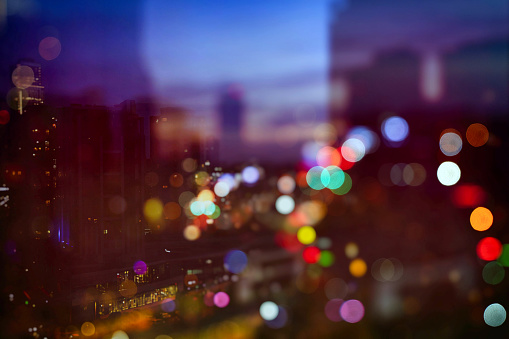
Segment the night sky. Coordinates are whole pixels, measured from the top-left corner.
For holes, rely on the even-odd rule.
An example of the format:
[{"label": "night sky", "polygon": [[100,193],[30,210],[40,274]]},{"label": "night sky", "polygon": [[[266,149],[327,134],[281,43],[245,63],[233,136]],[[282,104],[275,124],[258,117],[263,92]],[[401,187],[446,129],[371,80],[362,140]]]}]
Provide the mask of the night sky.
[{"label": "night sky", "polygon": [[[288,110],[305,103],[317,106],[319,120],[326,117],[328,57],[329,25],[335,13],[344,30],[338,33],[344,41],[339,60],[344,69],[366,67],[376,54],[390,49],[407,48],[422,53],[445,53],[465,44],[507,35],[508,4],[503,0],[494,0],[487,4],[480,0],[444,1],[392,1],[388,3],[377,0],[337,1],[333,4],[326,0],[268,1],[173,1],[151,0],[64,2],[53,0],[7,0],[7,15],[1,36],[2,50],[1,76],[8,80],[11,67],[19,58],[31,58],[42,64],[48,104],[75,102],[113,105],[127,99],[152,98],[160,103],[181,105],[203,116],[209,115],[217,103],[220,90],[228,83],[239,83],[244,87],[248,110],[248,121],[254,125],[284,120]],[[62,51],[56,59],[47,62],[38,55],[38,43],[46,36],[56,36],[62,44]],[[1,86],[5,93],[11,85],[4,81]]]}]

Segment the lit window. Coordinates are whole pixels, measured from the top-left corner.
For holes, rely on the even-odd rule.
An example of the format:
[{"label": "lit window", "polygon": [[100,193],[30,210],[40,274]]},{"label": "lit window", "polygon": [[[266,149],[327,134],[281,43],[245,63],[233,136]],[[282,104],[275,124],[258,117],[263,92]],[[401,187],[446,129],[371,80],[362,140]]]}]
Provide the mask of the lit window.
[{"label": "lit window", "polygon": [[50,200],[46,200],[45,202],[47,207],[48,206],[49,206],[51,202]]},{"label": "lit window", "polygon": [[108,230],[106,228],[104,231],[104,234],[108,234]]}]

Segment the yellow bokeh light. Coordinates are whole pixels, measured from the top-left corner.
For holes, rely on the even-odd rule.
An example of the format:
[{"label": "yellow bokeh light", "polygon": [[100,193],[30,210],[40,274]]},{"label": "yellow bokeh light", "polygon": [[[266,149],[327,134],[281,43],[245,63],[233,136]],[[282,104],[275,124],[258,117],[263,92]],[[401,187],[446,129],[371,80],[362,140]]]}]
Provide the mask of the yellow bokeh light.
[{"label": "yellow bokeh light", "polygon": [[359,277],[357,278],[364,276],[367,270],[367,266],[364,260],[363,260],[359,258],[352,261],[349,266],[349,270],[353,277]]},{"label": "yellow bokeh light", "polygon": [[478,207],[472,212],[470,217],[470,221],[472,228],[478,231],[484,231],[488,229],[492,226],[493,222],[493,216],[490,210],[484,207]]},{"label": "yellow bokeh light", "polygon": [[146,201],[144,207],[144,215],[148,222],[155,222],[159,220],[162,216],[163,210],[163,205],[161,201],[159,199],[151,198]]},{"label": "yellow bokeh light", "polygon": [[193,225],[188,225],[184,230],[184,236],[187,240],[192,241],[193,241],[199,238],[201,234],[201,232],[199,228]]},{"label": "yellow bokeh light", "polygon": [[201,171],[195,174],[195,181],[198,186],[206,186],[210,181],[210,177],[208,173],[204,171]]},{"label": "yellow bokeh light", "polygon": [[316,233],[314,229],[312,227],[308,226],[302,226],[298,231],[297,235],[298,239],[301,243],[306,245],[311,243],[315,241],[316,237]]},{"label": "yellow bokeh light", "polygon": [[84,336],[91,336],[95,334],[95,327],[93,323],[89,322],[84,322],[81,327],[81,332],[82,332]]},{"label": "yellow bokeh light", "polygon": [[345,252],[346,256],[350,259],[354,259],[358,255],[359,251],[359,249],[356,243],[352,242],[350,242],[346,244],[345,248]]},{"label": "yellow bokeh light", "polygon": [[204,190],[203,190],[198,194],[197,199],[199,201],[214,201],[215,197],[214,193],[210,190],[206,189]]}]

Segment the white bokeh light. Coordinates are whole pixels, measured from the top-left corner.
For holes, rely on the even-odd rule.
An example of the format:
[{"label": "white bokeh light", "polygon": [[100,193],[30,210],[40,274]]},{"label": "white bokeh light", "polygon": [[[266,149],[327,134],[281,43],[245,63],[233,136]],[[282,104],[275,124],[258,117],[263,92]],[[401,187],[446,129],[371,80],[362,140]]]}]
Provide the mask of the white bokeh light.
[{"label": "white bokeh light", "polygon": [[439,167],[437,171],[437,176],[440,183],[445,186],[451,186],[457,183],[461,176],[461,171],[459,167],[456,163],[447,161],[442,163]]}]

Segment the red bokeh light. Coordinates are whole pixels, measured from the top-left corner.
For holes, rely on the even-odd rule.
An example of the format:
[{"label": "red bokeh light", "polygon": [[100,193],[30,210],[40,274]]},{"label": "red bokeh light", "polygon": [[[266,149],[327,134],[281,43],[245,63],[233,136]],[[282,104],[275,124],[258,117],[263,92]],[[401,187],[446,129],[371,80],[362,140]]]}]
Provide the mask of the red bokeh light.
[{"label": "red bokeh light", "polygon": [[[338,167],[342,169],[343,170],[347,170],[351,168],[355,163],[346,160],[343,155],[342,150],[343,147],[339,147],[337,150],[340,156],[340,161]],[[351,152],[351,151],[349,148],[345,147],[346,150],[344,151]]]},{"label": "red bokeh light", "polygon": [[483,260],[490,261],[498,259],[498,258],[502,252],[502,246],[501,242],[497,239],[492,237],[487,237],[480,240],[477,246],[477,254],[479,258]]},{"label": "red bokeh light", "polygon": [[277,245],[292,253],[296,253],[297,252],[302,248],[303,244],[299,242],[299,241],[296,234],[292,234],[284,232],[285,231],[281,231],[275,234],[275,241]]},{"label": "red bokeh light", "polygon": [[8,111],[6,110],[1,110],[0,113],[0,125],[4,125],[8,123],[10,120],[10,116]]},{"label": "red bokeh light", "polygon": [[305,248],[303,252],[303,257],[304,261],[311,264],[312,263],[317,263],[320,257],[320,251],[317,247],[313,246],[311,246],[306,248]]},{"label": "red bokeh light", "polygon": [[484,190],[480,186],[471,184],[464,184],[458,186],[453,190],[452,195],[452,200],[454,204],[458,207],[462,208],[471,207],[475,207],[483,204],[486,198],[486,194]]}]

